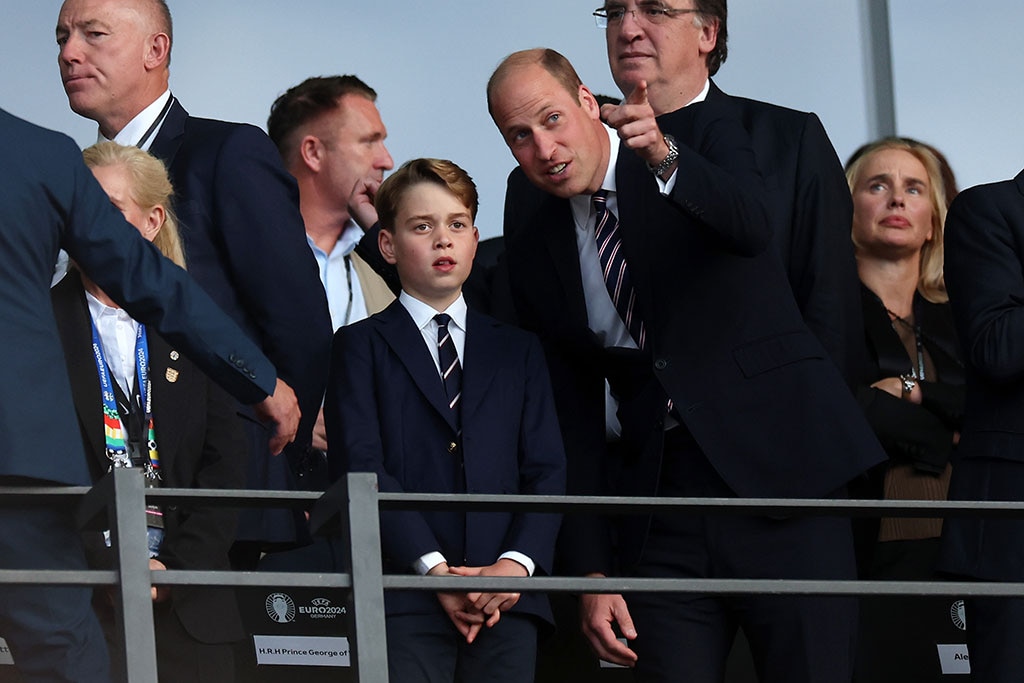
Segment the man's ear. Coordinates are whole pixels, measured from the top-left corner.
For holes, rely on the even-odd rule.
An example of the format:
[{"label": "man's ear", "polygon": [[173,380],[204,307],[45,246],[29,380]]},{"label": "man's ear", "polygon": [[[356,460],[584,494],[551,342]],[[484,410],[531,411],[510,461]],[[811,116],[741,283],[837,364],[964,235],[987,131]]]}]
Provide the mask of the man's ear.
[{"label": "man's ear", "polygon": [[378,246],[381,253],[386,262],[392,265],[396,264],[397,260],[395,256],[395,252],[393,235],[387,230],[381,227],[378,233]]},{"label": "man's ear", "polygon": [[169,36],[161,32],[150,35],[148,41],[145,59],[145,68],[150,71],[162,68],[167,68],[170,53],[171,43]]},{"label": "man's ear", "polygon": [[704,57],[716,48],[720,23],[718,19],[704,19],[701,23],[701,31],[698,45],[699,53]]},{"label": "man's ear", "polygon": [[311,135],[306,135],[301,140],[299,144],[299,151],[302,163],[314,172],[319,172],[321,168],[323,160],[323,145],[318,137]]},{"label": "man's ear", "polygon": [[581,107],[595,119],[600,118],[600,106],[597,101],[596,98],[586,85],[580,84],[578,92],[578,100]]}]

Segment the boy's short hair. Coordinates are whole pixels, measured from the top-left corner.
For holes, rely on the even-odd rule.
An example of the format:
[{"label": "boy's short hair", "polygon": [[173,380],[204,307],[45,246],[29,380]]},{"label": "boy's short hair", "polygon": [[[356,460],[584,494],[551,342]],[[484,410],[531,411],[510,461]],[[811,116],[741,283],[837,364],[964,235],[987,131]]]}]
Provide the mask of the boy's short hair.
[{"label": "boy's short hair", "polygon": [[381,228],[393,232],[399,204],[402,198],[411,187],[422,182],[432,183],[444,186],[470,210],[470,217],[475,222],[478,206],[478,193],[475,185],[468,173],[452,161],[432,158],[417,158],[405,163],[382,183],[375,196],[374,203]]}]

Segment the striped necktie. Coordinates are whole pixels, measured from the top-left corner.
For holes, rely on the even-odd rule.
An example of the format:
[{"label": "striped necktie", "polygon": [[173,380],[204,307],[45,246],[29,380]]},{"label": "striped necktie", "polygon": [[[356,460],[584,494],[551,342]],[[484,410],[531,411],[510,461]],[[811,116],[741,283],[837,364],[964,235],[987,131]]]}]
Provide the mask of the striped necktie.
[{"label": "striped necktie", "polygon": [[460,418],[460,403],[462,384],[462,371],[455,345],[447,327],[451,320],[449,315],[443,313],[433,316],[438,325],[438,353],[441,370],[441,374],[450,409],[454,411],[457,424]]},{"label": "striped necktie", "polygon": [[608,191],[601,189],[591,197],[596,214],[595,236],[605,283],[614,305],[637,346],[642,349],[646,346],[646,331],[636,306],[636,293],[632,283],[622,246],[622,240],[619,232],[617,219],[607,206]]}]

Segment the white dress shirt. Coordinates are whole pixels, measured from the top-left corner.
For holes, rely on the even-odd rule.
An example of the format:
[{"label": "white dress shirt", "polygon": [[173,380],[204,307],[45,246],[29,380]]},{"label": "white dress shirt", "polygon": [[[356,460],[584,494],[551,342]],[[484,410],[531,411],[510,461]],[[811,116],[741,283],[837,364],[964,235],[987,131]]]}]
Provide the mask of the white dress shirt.
[{"label": "white dress shirt", "polygon": [[368,317],[368,312],[362,289],[357,275],[352,266],[351,255],[363,236],[363,230],[350,219],[329,254],[317,246],[311,237],[307,234],[307,241],[315,257],[319,270],[320,279],[324,287],[334,331],[341,327]]},{"label": "white dress shirt", "polygon": [[[437,343],[438,337],[438,325],[434,318],[438,313],[446,313],[451,319],[448,325],[448,330],[456,349],[460,364],[464,366],[466,331],[467,306],[462,295],[444,311],[438,311],[429,305],[413,297],[403,290],[398,299],[410,315],[414,323],[420,332],[437,369],[439,380],[442,374]],[[441,563],[446,562],[446,558],[438,550],[424,555],[414,562],[413,567],[416,572],[422,575],[426,574],[434,567]],[[535,564],[531,558],[518,551],[510,550],[500,554],[499,559],[510,559],[525,567],[530,577],[534,574]]]},{"label": "white dress shirt", "polygon": [[[125,146],[136,146],[144,135],[157,120],[171,96],[169,88],[152,103],[141,111],[115,135],[112,141]],[[163,123],[162,119],[147,139],[140,148],[148,152]],[[107,141],[109,139],[98,133],[97,142]]]},{"label": "white dress shirt", "polygon": [[113,381],[117,382],[126,396],[131,396],[136,374],[135,350],[139,324],[122,309],[108,306],[97,299],[93,294],[86,292],[89,311],[97,329],[103,353]]}]

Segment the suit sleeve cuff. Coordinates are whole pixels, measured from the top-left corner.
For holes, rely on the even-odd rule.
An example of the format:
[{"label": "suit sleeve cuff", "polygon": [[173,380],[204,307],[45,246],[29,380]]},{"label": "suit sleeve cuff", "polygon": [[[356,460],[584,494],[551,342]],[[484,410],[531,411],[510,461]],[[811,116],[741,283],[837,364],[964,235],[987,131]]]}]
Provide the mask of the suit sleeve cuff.
[{"label": "suit sleeve cuff", "polygon": [[439,552],[434,551],[426,554],[416,560],[413,564],[413,569],[420,575],[426,575],[431,569],[439,564],[446,562],[446,558]]},{"label": "suit sleeve cuff", "polygon": [[533,576],[535,571],[535,564],[532,559],[522,553],[515,551],[508,551],[499,555],[499,559],[510,559],[524,566],[528,572],[528,576]]}]

